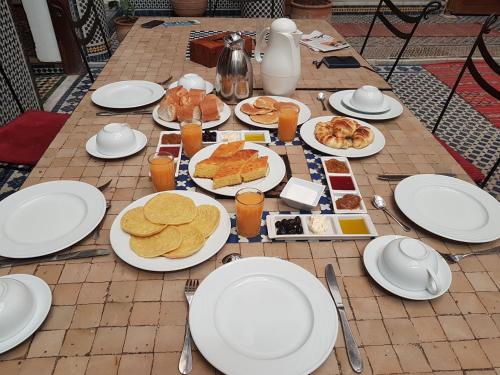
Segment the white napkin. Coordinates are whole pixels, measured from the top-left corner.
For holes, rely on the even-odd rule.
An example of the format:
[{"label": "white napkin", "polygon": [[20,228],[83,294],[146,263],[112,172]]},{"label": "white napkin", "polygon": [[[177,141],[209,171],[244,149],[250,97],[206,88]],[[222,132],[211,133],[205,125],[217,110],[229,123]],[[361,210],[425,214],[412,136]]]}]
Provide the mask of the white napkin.
[{"label": "white napkin", "polygon": [[311,49],[317,52],[326,52],[338,50],[349,47],[349,43],[345,42],[331,43],[335,41],[332,36],[326,35],[319,31],[316,30],[309,34],[303,34],[301,38],[301,43]]}]

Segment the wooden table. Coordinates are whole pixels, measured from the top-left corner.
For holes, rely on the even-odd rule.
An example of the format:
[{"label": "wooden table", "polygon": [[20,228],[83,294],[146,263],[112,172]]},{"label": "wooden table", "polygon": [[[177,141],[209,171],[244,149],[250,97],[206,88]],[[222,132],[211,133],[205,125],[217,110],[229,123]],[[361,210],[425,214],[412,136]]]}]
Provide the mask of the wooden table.
[{"label": "wooden table", "polygon": [[[59,374],[176,374],[183,337],[187,310],[183,290],[187,278],[202,279],[220,265],[223,255],[235,252],[245,256],[278,256],[300,265],[324,282],[324,267],[328,262],[334,265],[352,328],[361,348],[365,365],[365,374],[412,373],[440,371],[459,374],[466,370],[479,370],[486,374],[500,374],[500,256],[494,255],[468,258],[459,264],[452,264],[453,282],[449,291],[436,300],[417,302],[405,300],[389,294],[374,283],[363,268],[361,256],[368,240],[338,242],[283,243],[279,242],[227,244],[216,256],[189,270],[167,273],[144,272],[131,267],[112,255],[100,258],[0,269],[0,275],[12,273],[28,273],[44,278],[53,290],[53,305],[48,319],[34,336],[16,348],[0,356],[0,374]],[[24,187],[51,180],[72,179],[98,185],[112,178],[112,185],[104,192],[112,205],[98,240],[84,239],[75,249],[109,247],[109,229],[116,215],[130,202],[153,192],[148,176],[147,155],[154,151],[161,129],[149,116],[124,115],[109,118],[94,116],[97,110],[87,94],[27,179]],[[395,184],[377,180],[378,173],[415,173],[452,172],[467,180],[465,173],[415,117],[406,108],[403,115],[396,119],[375,124],[386,136],[387,145],[378,155],[351,162],[366,203],[374,192],[385,197],[391,209],[399,213],[393,199]],[[176,78],[184,73],[195,72],[213,81],[215,72],[184,59],[190,27],[142,29],[138,26],[148,19],[140,19],[100,75],[94,87],[119,80],[134,79],[161,81],[171,74]],[[128,159],[105,162],[89,157],[85,150],[85,141],[105,124],[114,121],[125,121],[148,136],[148,148]],[[341,72],[314,69],[310,61],[319,56],[302,46],[303,72],[300,87],[356,87],[362,84],[387,85],[380,77],[366,69]],[[414,229],[409,235],[423,240],[441,252],[465,252],[500,244],[469,245],[447,241],[412,225]],[[197,30],[253,30],[267,21],[251,19],[203,19]],[[351,373],[340,331],[333,353],[315,374]],[[294,176],[310,179],[302,146],[271,146],[278,153],[288,155]],[[406,234],[384,214],[369,207],[369,213],[380,235]],[[293,96],[310,106],[313,116],[326,115],[315,98],[317,91],[299,90]],[[338,35],[328,24],[310,21],[298,21],[299,28],[307,33],[315,29]],[[218,373],[196,351],[193,375]],[[266,199],[265,209],[271,211],[290,209],[277,199]],[[238,129],[247,127],[231,116],[221,129]],[[220,199],[229,212],[235,212],[233,199]],[[348,49],[331,54],[351,54],[360,58],[354,50]],[[259,67],[255,66],[255,74],[259,83]]]}]

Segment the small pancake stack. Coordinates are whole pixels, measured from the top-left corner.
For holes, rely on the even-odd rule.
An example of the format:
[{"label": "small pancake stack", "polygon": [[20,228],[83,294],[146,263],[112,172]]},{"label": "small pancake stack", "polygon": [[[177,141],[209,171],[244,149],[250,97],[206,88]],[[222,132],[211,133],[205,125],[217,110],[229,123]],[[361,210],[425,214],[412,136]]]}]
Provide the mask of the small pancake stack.
[{"label": "small pancake stack", "polygon": [[251,120],[255,122],[260,124],[269,125],[277,123],[279,118],[279,112],[280,108],[287,107],[291,107],[299,111],[301,110],[298,105],[292,102],[281,102],[274,99],[270,97],[265,96],[261,96],[256,99],[253,105],[249,103],[245,103],[241,106],[240,110],[249,116]]},{"label": "small pancake stack", "polygon": [[182,258],[190,256],[199,251],[218,226],[220,219],[220,213],[217,207],[210,205],[204,205],[196,206],[191,198],[174,193],[161,193],[150,199],[145,205],[131,209],[124,214],[120,222],[122,230],[131,235],[130,246],[137,255],[148,258],[163,256],[167,258]]}]

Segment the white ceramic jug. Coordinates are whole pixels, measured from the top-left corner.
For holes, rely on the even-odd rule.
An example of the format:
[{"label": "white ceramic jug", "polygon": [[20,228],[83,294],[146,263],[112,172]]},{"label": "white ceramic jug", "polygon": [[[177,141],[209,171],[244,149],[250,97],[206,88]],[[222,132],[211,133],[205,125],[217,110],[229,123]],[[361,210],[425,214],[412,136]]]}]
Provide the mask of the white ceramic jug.
[{"label": "white ceramic jug", "polygon": [[[300,78],[301,71],[300,42],[302,32],[298,30],[296,25],[292,20],[285,18],[281,18],[273,21],[270,28],[268,27],[260,31],[258,35],[255,51],[255,58],[257,62],[261,63],[261,75],[264,92],[269,95],[290,96],[294,91]],[[269,32],[269,38],[263,58],[261,54],[265,38]]]}]

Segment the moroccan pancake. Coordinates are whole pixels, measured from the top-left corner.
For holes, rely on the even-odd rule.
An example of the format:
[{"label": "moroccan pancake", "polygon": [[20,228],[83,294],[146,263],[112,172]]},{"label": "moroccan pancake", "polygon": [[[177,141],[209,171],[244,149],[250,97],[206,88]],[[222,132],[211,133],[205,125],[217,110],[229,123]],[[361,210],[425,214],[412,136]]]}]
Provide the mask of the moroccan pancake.
[{"label": "moroccan pancake", "polygon": [[240,108],[241,112],[242,112],[248,115],[264,114],[268,113],[272,111],[271,109],[263,108],[257,108],[254,106],[248,103],[244,103]]},{"label": "moroccan pancake", "polygon": [[166,226],[162,224],[157,224],[153,223],[146,219],[144,215],[144,207],[140,206],[132,209],[126,212],[121,219],[120,223],[122,230],[132,235],[140,237],[145,237],[153,235],[162,231]]},{"label": "moroccan pancake", "polygon": [[180,230],[174,226],[167,226],[165,229],[158,233],[148,237],[141,237],[131,236],[130,241],[130,246],[137,255],[148,258],[156,257],[176,249],[182,244],[182,235]]},{"label": "moroccan pancake", "polygon": [[259,115],[251,115],[250,117],[253,121],[258,123],[267,125],[277,123],[279,118],[279,114],[276,110],[275,112],[271,112],[267,114]]},{"label": "moroccan pancake", "polygon": [[254,105],[255,107],[263,109],[267,109],[274,110],[274,104],[278,102],[274,99],[266,96],[262,96],[260,97],[259,97],[255,100]]},{"label": "moroccan pancake", "polygon": [[162,224],[177,225],[189,223],[193,220],[196,214],[196,207],[192,199],[175,193],[161,193],[149,200],[144,207],[144,216],[150,221],[157,224]]},{"label": "moroccan pancake", "polygon": [[201,232],[206,239],[214,232],[218,225],[220,220],[220,212],[218,208],[212,205],[203,204],[203,205],[197,206],[197,212],[195,217],[191,224],[193,226]]},{"label": "moroccan pancake", "polygon": [[296,103],[292,102],[285,102],[281,101],[274,104],[274,107],[276,110],[280,110],[282,108],[286,108],[288,107],[296,109],[298,113],[300,110],[300,108]]},{"label": "moroccan pancake", "polygon": [[192,255],[199,251],[203,246],[205,242],[205,239],[202,233],[195,227],[191,224],[186,224],[175,227],[180,231],[182,235],[182,241],[179,247],[172,251],[163,254],[164,257],[171,258],[184,258]]}]

